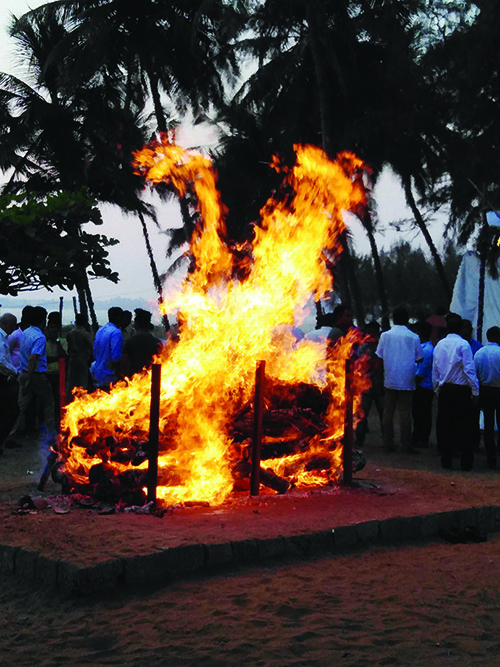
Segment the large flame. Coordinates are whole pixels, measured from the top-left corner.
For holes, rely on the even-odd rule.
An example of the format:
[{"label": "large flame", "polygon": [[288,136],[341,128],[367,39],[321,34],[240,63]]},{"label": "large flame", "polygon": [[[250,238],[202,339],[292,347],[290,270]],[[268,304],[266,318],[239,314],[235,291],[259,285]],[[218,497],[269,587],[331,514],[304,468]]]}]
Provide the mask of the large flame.
[{"label": "large flame", "polygon": [[[157,361],[161,363],[160,444],[158,497],[170,502],[193,500],[221,503],[233,489],[232,463],[241,449],[235,446],[229,434],[232,422],[253,397],[256,362],[265,360],[267,383],[310,384],[330,393],[326,430],[313,437],[305,451],[265,464],[279,474],[291,477],[296,484],[324,483],[336,477],[341,461],[339,442],[344,427],[344,362],[361,340],[358,332],[350,333],[326,363],[324,344],[310,340],[296,340],[286,326],[298,321],[312,293],[320,297],[332,288],[331,275],[325,264],[325,253],[340,253],[340,235],[344,228],[342,212],[365,204],[364,190],[355,174],[365,166],[355,155],[344,153],[333,163],[318,147],[296,146],[296,164],[283,170],[288,189],[294,193],[285,202],[269,200],[261,212],[262,220],[246,253],[245,278],[236,279],[235,255],[225,242],[224,211],[209,158],[171,144],[164,137],[135,154],[136,170],[152,183],[168,183],[182,198],[190,188],[199,203],[200,221],[190,248],[194,267],[178,293],[165,304],[166,313],[178,310],[182,328],[178,342],[167,344]],[[102,462],[110,466],[110,455],[103,456],[102,445],[93,449],[88,443],[112,441],[114,446],[126,450],[127,442],[144,442],[148,440],[151,375],[147,371],[116,384],[109,393],[99,390],[90,394],[79,391],[64,413],[60,446],[68,474],[79,483],[87,482],[89,468]],[[327,457],[331,464],[320,474],[306,470],[311,455]],[[359,361],[356,375],[356,412],[362,383],[367,384]],[[112,462],[117,472],[130,468],[130,463]]]}]

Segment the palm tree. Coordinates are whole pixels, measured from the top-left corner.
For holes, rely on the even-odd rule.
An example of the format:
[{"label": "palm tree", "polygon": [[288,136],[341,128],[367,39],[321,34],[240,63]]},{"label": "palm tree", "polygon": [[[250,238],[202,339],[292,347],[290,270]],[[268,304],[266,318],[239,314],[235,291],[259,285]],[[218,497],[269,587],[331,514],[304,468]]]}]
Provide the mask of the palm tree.
[{"label": "palm tree", "polygon": [[[85,188],[90,195],[100,201],[116,203],[129,210],[149,211],[148,207],[140,202],[136,194],[142,185],[138,177],[134,176],[130,162],[132,145],[137,149],[144,141],[139,109],[126,111],[121,104],[122,91],[109,85],[109,81],[95,79],[86,87],[75,88],[68,78],[64,62],[54,60],[51,56],[55,48],[69,35],[66,10],[54,4],[43,6],[36,12],[13,20],[11,28],[22,61],[29,64],[33,81],[25,82],[11,75],[0,74],[0,97],[10,109],[9,132],[5,134],[2,147],[1,168],[12,168],[12,174],[4,189],[7,193],[24,192],[36,198],[60,191],[79,191]],[[81,273],[77,283],[81,311],[85,313],[90,307],[92,319],[96,322],[86,267],[81,265]]]},{"label": "palm tree", "polygon": [[[296,142],[319,144],[332,158],[343,149],[354,150],[373,167],[375,180],[385,164],[391,162],[386,145],[397,145],[392,133],[391,121],[396,115],[399,126],[405,122],[410,127],[409,119],[412,109],[405,102],[404,93],[414,88],[421,74],[412,66],[412,20],[421,4],[420,0],[395,1],[377,0],[354,2],[347,0],[331,3],[324,0],[297,0],[293,2],[267,0],[258,4],[250,23],[254,35],[240,42],[241,49],[259,62],[257,70],[247,80],[235,96],[234,103],[223,119],[233,116],[232,130],[246,113],[258,116],[258,126],[264,128],[270,149],[268,154],[278,152],[286,157]],[[382,301],[386,302],[375,240],[373,235],[374,219],[369,219],[369,211],[360,216],[370,238]],[[355,270],[350,266],[347,240],[344,244],[343,262],[353,288],[357,307],[358,320],[362,318],[362,305],[356,297]]]},{"label": "palm tree", "polygon": [[[54,4],[67,11],[74,22],[74,27],[51,56],[56,62],[63,55],[81,87],[98,74],[113,82],[125,80],[125,106],[134,101],[151,99],[158,132],[164,133],[176,123],[170,119],[173,113],[184,113],[188,107],[195,116],[205,111],[210,105],[219,103],[224,94],[224,84],[238,73],[238,62],[230,44],[245,14],[245,3],[241,0],[230,3],[222,3],[215,0],[186,0],[170,3],[149,0],[133,3],[120,0],[100,0],[92,2],[83,2],[76,0],[58,0]],[[181,200],[180,205],[186,234],[171,233],[169,252],[173,254],[183,235],[189,237],[195,223],[195,213],[187,200]],[[140,219],[159,301],[163,300],[161,278],[153,256],[145,220]],[[159,187],[159,194],[164,197],[172,196],[170,189]]]}]

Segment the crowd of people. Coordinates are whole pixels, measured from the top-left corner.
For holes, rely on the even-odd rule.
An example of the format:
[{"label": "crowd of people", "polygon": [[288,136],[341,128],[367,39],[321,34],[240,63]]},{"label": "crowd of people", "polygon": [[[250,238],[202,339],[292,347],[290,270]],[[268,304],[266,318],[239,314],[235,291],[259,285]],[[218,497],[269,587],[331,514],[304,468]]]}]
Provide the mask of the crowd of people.
[{"label": "crowd of people", "polygon": [[[433,421],[433,405],[436,395],[437,405],[435,430],[437,446],[443,468],[451,469],[455,455],[459,458],[461,470],[469,471],[473,468],[475,451],[479,449],[481,418],[484,423],[484,442],[487,464],[490,469],[496,469],[500,440],[497,429],[500,424],[500,327],[492,326],[486,333],[487,342],[483,345],[473,337],[472,323],[455,313],[419,319],[410,325],[407,309],[397,308],[392,315],[393,327],[384,322],[384,328],[375,321],[369,322],[363,329],[366,335],[364,352],[369,355],[369,372],[372,380],[370,389],[362,397],[362,417],[357,426],[354,447],[362,447],[366,436],[368,415],[373,403],[378,411],[384,448],[389,452],[395,451],[395,419],[397,414],[401,450],[410,454],[418,454],[421,448],[429,447]],[[329,338],[332,345],[353,326],[350,310],[345,304],[339,304],[331,315],[332,329]]]},{"label": "crowd of people", "polygon": [[[401,449],[411,455],[429,446],[432,431],[434,403],[437,397],[435,432],[438,450],[443,468],[452,468],[454,456],[459,456],[461,470],[471,470],[480,437],[480,419],[484,420],[484,444],[488,468],[496,469],[500,438],[495,435],[500,414],[500,327],[494,326],[486,331],[487,342],[483,345],[474,339],[471,322],[454,313],[419,319],[410,324],[409,313],[403,308],[397,308],[392,315],[392,323],[371,321],[364,326],[362,352],[368,360],[366,367],[371,379],[371,386],[362,396],[362,417],[356,427],[354,447],[363,448],[367,433],[368,416],[373,404],[377,409],[384,448],[389,452],[396,451],[395,422],[397,415]],[[11,313],[0,315],[0,449],[21,446],[21,436],[40,433],[49,447],[55,440],[61,416],[61,406],[72,400],[76,386],[91,391],[98,388],[106,390],[121,378],[129,377],[149,367],[164,343],[153,334],[152,313],[137,307],[132,324],[132,314],[115,306],[108,310],[108,322],[93,335],[85,318],[77,313],[73,327],[63,336],[60,312],[48,313],[42,306],[26,306],[20,321]],[[349,307],[341,303],[324,319],[329,327],[328,344],[333,347],[354,325]]]},{"label": "crowd of people", "polygon": [[109,309],[107,324],[98,329],[94,337],[85,316],[76,314],[74,325],[63,338],[62,333],[62,319],[59,311],[48,313],[42,306],[25,306],[19,323],[15,315],[7,313],[0,316],[0,400],[2,407],[0,411],[0,455],[4,448],[16,448],[22,446],[22,437],[40,434],[46,450],[54,444],[60,423],[62,406],[73,399],[74,389],[78,387],[91,391],[98,388],[106,390],[119,379],[131,376],[150,366],[155,356],[161,352],[163,341],[153,334],[152,313],[138,307],[132,324],[132,313],[115,306]]}]

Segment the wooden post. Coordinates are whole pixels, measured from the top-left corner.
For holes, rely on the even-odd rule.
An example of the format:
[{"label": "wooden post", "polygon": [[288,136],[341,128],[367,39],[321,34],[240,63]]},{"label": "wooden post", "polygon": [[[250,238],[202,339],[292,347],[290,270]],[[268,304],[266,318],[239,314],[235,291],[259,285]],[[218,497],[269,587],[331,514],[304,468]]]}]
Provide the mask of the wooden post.
[{"label": "wooden post", "polygon": [[66,361],[64,357],[60,357],[58,362],[59,364],[59,394],[61,414],[62,414],[62,411],[66,404]]},{"label": "wooden post", "polygon": [[152,364],[151,387],[150,420],[148,450],[147,495],[147,501],[156,503],[156,497],[158,472],[158,456],[159,434],[160,401],[161,385],[161,364]]},{"label": "wooden post", "polygon": [[254,416],[253,444],[252,445],[252,461],[250,487],[250,496],[259,496],[261,451],[262,435],[263,407],[263,398],[265,375],[265,361],[259,361],[257,365],[255,379]]},{"label": "wooden post", "polygon": [[343,445],[343,483],[347,485],[352,485],[352,460],[353,438],[353,392],[352,388],[353,382],[354,359],[346,359],[345,368],[345,415]]}]

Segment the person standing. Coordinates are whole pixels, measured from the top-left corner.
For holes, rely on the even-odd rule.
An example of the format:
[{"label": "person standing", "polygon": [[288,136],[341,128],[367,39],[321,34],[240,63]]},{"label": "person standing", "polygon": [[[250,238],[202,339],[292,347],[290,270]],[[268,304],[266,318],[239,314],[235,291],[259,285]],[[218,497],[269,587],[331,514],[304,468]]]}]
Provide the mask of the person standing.
[{"label": "person standing", "polygon": [[20,370],[20,344],[23,331],[30,325],[30,316],[33,306],[27,305],[22,309],[21,320],[17,327],[8,337],[9,346],[12,362],[17,369]]},{"label": "person standing", "polygon": [[40,306],[35,306],[31,312],[30,317],[30,326],[23,331],[21,342],[21,362],[20,387],[18,400],[19,414],[4,446],[10,446],[11,441],[16,442],[16,437],[24,431],[26,411],[32,399],[36,397],[45,430],[41,432],[44,439],[43,444],[48,447],[54,444],[56,435],[54,411],[54,404],[52,390],[47,377],[46,338],[43,332],[45,328],[47,316],[47,310]]},{"label": "person standing", "polygon": [[122,375],[129,377],[145,368],[149,368],[151,364],[153,357],[161,351],[162,344],[160,340],[152,334],[153,325],[151,321],[152,314],[148,311],[139,308],[135,309],[134,328],[136,332],[126,340],[123,347],[122,370]]},{"label": "person standing", "polygon": [[383,419],[383,439],[384,447],[389,451],[394,451],[394,417],[397,409],[399,413],[401,447],[403,451],[414,453],[418,452],[411,444],[412,418],[411,411],[413,394],[415,389],[415,363],[423,359],[423,353],[418,335],[411,331],[407,326],[409,319],[408,312],[403,308],[397,308],[393,314],[393,326],[390,330],[382,332],[375,354],[383,360],[385,399]]},{"label": "person standing", "polygon": [[328,345],[332,346],[342,337],[346,335],[349,330],[353,325],[352,313],[350,307],[346,304],[338,304],[334,309],[331,315],[325,316],[325,321],[331,322],[331,328],[327,337]]},{"label": "person standing", "polygon": [[375,319],[365,325],[363,331],[366,336],[359,352],[361,356],[367,354],[366,371],[370,378],[370,386],[368,390],[363,393],[361,400],[361,407],[362,415],[356,427],[355,436],[354,447],[357,448],[363,447],[368,429],[368,418],[372,405],[375,404],[379,418],[381,433],[383,429],[384,393],[383,362],[376,353],[380,336],[380,325]]},{"label": "person standing", "polygon": [[434,347],[430,339],[432,331],[432,325],[426,321],[420,321],[415,326],[415,331],[419,335],[423,354],[423,358],[421,362],[417,363],[416,370],[416,388],[413,396],[412,409],[413,424],[412,443],[413,447],[428,447],[432,426],[432,409],[434,394],[432,380],[432,368]]},{"label": "person standing", "polygon": [[89,382],[89,370],[93,352],[93,343],[86,317],[80,313],[75,314],[75,327],[69,331],[66,337],[68,352],[67,381],[67,385],[66,389],[68,401],[72,400],[72,390],[76,387],[81,387],[88,390]]},{"label": "person standing", "polygon": [[[479,407],[483,410],[484,420],[484,441],[488,466],[491,470],[496,468],[497,460],[497,449],[495,445],[495,422],[500,428],[500,327],[494,326],[489,328],[486,334],[488,342],[474,354],[474,362],[479,382]],[[498,446],[500,450],[500,430]]]},{"label": "person standing", "polygon": [[18,382],[18,371],[12,361],[8,340],[8,336],[17,329],[17,320],[16,316],[10,313],[5,313],[0,318],[0,403],[1,407],[0,412],[0,454],[3,453],[4,442],[7,438],[17,418],[19,410],[18,405],[18,395],[19,391]]},{"label": "person standing", "polygon": [[473,398],[479,395],[479,384],[470,345],[460,334],[462,330],[462,319],[459,314],[451,313],[446,317],[448,334],[436,344],[434,351],[432,377],[434,390],[438,397],[438,407],[436,423],[436,435],[442,466],[451,470],[454,447],[459,449],[461,470],[468,471],[472,469],[474,456],[473,425],[474,417]]},{"label": "person standing", "polygon": [[95,335],[93,350],[94,358],[90,368],[95,388],[108,389],[110,385],[118,381],[122,355],[123,343],[123,336],[121,328],[123,316],[123,310],[119,307],[111,307],[108,311],[108,323],[98,330]]},{"label": "person standing", "polygon": [[[462,325],[460,334],[469,344],[471,348],[473,357],[474,357],[477,351],[483,347],[482,343],[473,337],[473,328],[472,323],[470,320],[462,318]],[[480,410],[478,402],[474,402],[473,407],[472,434],[474,451],[479,451],[480,447]]]}]

